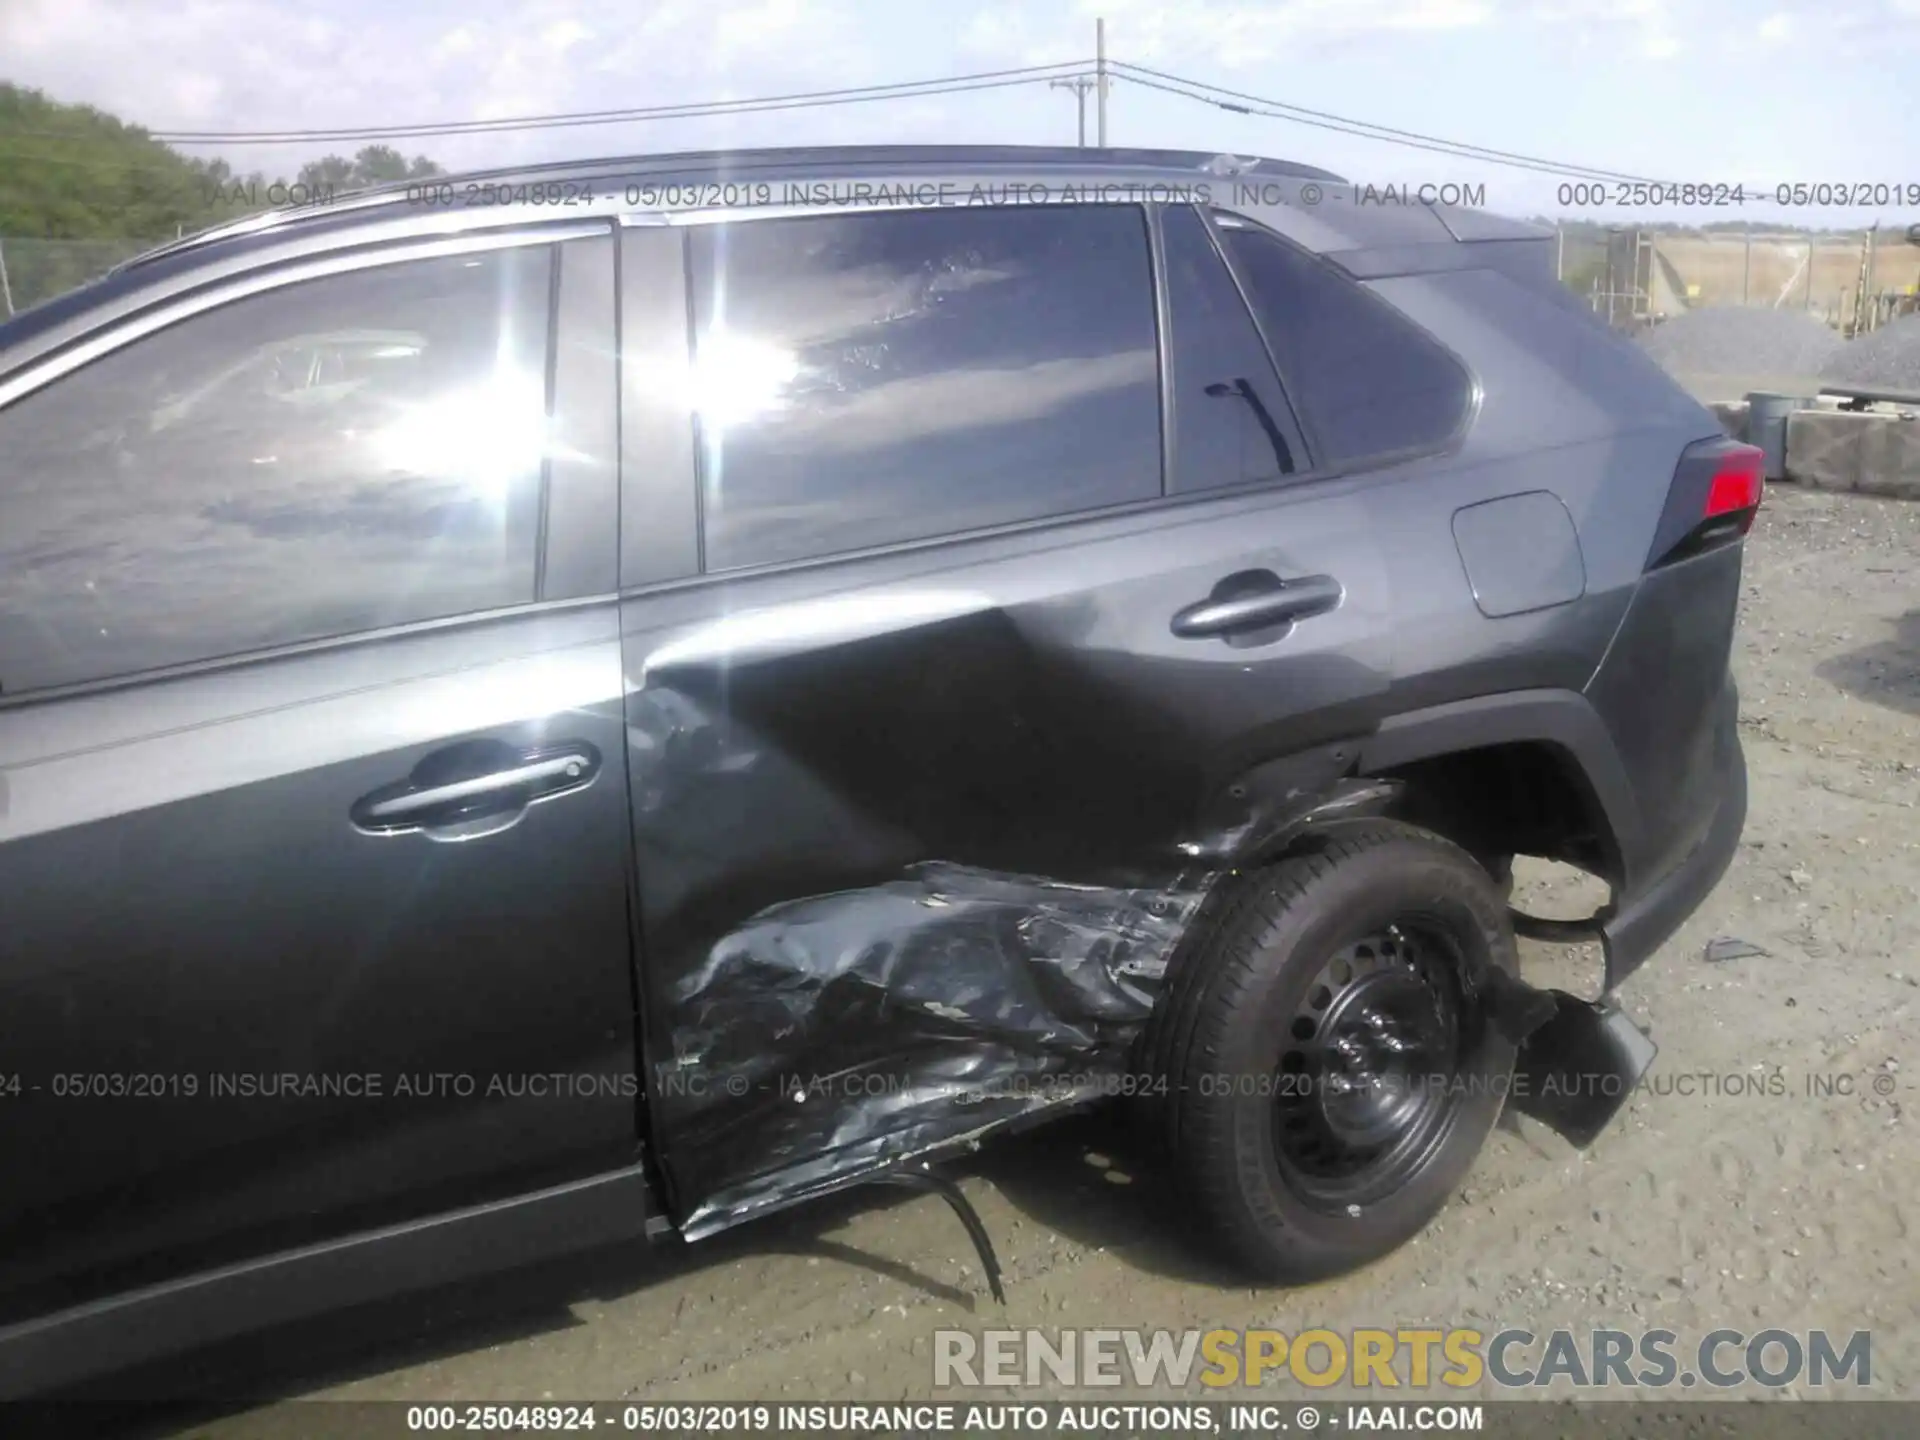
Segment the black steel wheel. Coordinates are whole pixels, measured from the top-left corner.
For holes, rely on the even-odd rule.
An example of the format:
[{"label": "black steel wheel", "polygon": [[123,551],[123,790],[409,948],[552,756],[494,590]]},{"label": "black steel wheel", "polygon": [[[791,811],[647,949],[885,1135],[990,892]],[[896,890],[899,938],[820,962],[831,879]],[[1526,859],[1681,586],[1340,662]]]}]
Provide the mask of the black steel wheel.
[{"label": "black steel wheel", "polygon": [[1216,1235],[1248,1271],[1262,1278],[1294,1282],[1339,1273],[1385,1254],[1422,1229],[1463,1178],[1497,1119],[1513,1069],[1514,1049],[1490,1023],[1480,997],[1493,969],[1517,973],[1517,956],[1503,896],[1487,870],[1466,852],[1430,832],[1392,822],[1371,822],[1241,881],[1203,940],[1179,960],[1148,1037],[1147,1059],[1168,1078],[1170,1099],[1157,1111],[1179,1173]]},{"label": "black steel wheel", "polygon": [[1323,963],[1294,1006],[1275,1084],[1276,1155],[1289,1183],[1305,1199],[1329,1209],[1364,1203],[1407,1183],[1445,1138],[1447,1119],[1461,1097],[1456,1081],[1463,1004],[1459,962],[1442,937],[1396,924],[1339,949]]}]

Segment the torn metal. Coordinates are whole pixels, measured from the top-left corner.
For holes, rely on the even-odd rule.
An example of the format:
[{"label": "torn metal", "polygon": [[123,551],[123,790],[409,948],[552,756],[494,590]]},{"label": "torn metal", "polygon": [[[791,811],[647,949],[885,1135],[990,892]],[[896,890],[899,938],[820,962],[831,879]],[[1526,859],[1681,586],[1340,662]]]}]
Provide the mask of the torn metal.
[{"label": "torn metal", "polygon": [[[1231,696],[1169,708],[1185,681],[1118,683],[1096,650],[1066,668],[1034,665],[1034,646],[1086,617],[1027,612],[1025,626],[963,594],[918,590],[890,609],[820,598],[775,617],[756,610],[668,639],[630,639],[627,753],[642,942],[637,995],[647,1042],[649,1133],[676,1224],[691,1239],[1111,1093],[1193,916],[1221,878],[1282,848],[1305,826],[1381,812],[1398,792],[1394,782],[1356,779],[1353,747],[1339,743],[1216,772],[1205,744],[1169,740],[1218,721]],[[860,725],[848,725],[843,700],[850,688],[864,696]],[[905,616],[916,632],[911,645],[888,630]],[[923,661],[937,631],[938,665]]]},{"label": "torn metal", "polygon": [[684,1107],[675,1138],[681,1175],[700,1192],[681,1225],[690,1239],[795,1199],[840,1187],[913,1156],[960,1144],[1017,1119],[1086,1100],[1102,1069],[1117,1070],[1152,1009],[1159,979],[1209,884],[1202,874],[1163,889],[1106,889],[928,862],[888,884],[769,906],[714,947],[704,965],[681,979],[674,996],[670,1054],[656,1068],[657,1087],[702,1102]]}]

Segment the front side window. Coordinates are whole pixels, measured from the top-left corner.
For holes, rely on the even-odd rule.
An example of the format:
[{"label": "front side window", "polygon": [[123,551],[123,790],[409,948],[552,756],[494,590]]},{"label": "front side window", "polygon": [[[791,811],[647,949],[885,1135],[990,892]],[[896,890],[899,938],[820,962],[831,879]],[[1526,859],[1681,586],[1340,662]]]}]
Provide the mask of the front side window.
[{"label": "front side window", "polygon": [[1290,393],[1318,440],[1320,466],[1341,466],[1444,444],[1459,428],[1472,401],[1472,384],[1462,365],[1418,325],[1328,263],[1265,231],[1230,221],[1222,234],[1244,279],[1255,312],[1283,370]]},{"label": "front side window", "polygon": [[694,231],[695,365],[706,567],[715,570],[801,559],[1157,497],[1161,488],[1159,385],[1152,279],[1144,214],[1131,206],[1038,206],[904,211],[744,222]]},{"label": "front side window", "polygon": [[0,410],[0,694],[81,682],[532,600],[546,435],[550,246],[399,263],[301,282],[231,302],[130,343]]}]

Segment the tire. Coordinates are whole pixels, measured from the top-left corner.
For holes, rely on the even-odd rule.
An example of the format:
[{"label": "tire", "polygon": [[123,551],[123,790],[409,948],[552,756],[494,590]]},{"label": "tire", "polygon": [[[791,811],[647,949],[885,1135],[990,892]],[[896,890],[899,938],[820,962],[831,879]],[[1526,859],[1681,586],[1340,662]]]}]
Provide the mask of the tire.
[{"label": "tire", "polygon": [[1166,1089],[1151,1116],[1199,1215],[1241,1270],[1257,1280],[1287,1283],[1320,1279],[1364,1265],[1394,1250],[1425,1227],[1463,1179],[1501,1113],[1516,1049],[1489,1025],[1474,996],[1491,967],[1518,974],[1517,952],[1501,889],[1475,857],[1433,833],[1395,822],[1372,822],[1328,838],[1319,849],[1238,879],[1204,935],[1178,961],[1146,1038],[1144,1060]]}]

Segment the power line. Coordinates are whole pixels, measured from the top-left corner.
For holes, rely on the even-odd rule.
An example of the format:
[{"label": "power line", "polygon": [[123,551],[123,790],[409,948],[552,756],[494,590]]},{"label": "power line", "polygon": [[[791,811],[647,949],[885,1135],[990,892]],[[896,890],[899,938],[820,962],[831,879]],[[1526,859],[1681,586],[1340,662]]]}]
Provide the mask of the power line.
[{"label": "power line", "polygon": [[[434,127],[430,133],[451,135],[501,133],[524,128],[536,129],[813,108],[835,104],[925,97],[1053,81],[1054,73],[1086,62],[1063,63],[932,80],[726,101],[696,102],[685,105],[456,123]],[[426,127],[364,127],[362,131],[240,132],[217,136],[212,132],[150,132],[144,137],[157,145],[229,143],[242,144],[319,144],[334,140],[397,138],[428,133]],[[0,157],[117,174],[141,173],[176,174],[173,166],[73,158],[32,151],[0,149]],[[0,132],[0,142],[23,136],[89,142],[91,138],[60,131],[26,128]],[[231,184],[250,179],[235,172],[222,184]]]},{"label": "power line", "polygon": [[684,104],[395,126],[375,126],[267,132],[153,131],[150,137],[168,144],[289,144],[467,135],[800,109],[994,89],[1036,83],[1085,66],[1084,60],[906,82]]},{"label": "power line", "polygon": [[[226,181],[217,182],[203,173],[197,176],[178,167],[194,163],[192,157],[176,157],[176,163],[172,165],[76,158],[0,148],[0,159],[33,161],[58,166],[107,172],[118,174],[149,174],[177,176],[183,179],[201,179],[210,184],[217,183],[226,186],[244,182],[248,177],[232,174]],[[0,142],[4,142],[23,132],[0,132]]]},{"label": "power line", "polygon": [[[990,71],[926,80],[671,105],[397,126],[369,126],[328,130],[150,132],[147,138],[158,144],[305,144],[479,134],[810,109],[844,104],[927,97],[1036,84],[1075,89],[1083,105],[1086,89],[1099,83],[1083,61]],[[1656,185],[1665,183],[1647,177],[1468,143],[1331,114],[1126,62],[1106,60],[1107,74],[1119,73],[1135,84],[1237,113],[1274,118],[1365,139],[1555,176]],[[169,167],[77,159],[20,151],[2,152],[7,158],[115,173],[165,172]],[[0,136],[44,135],[60,139],[83,139],[63,132],[16,130]]]},{"label": "power line", "polygon": [[1283,119],[1308,126],[1453,156],[1555,175],[1643,184],[1665,184],[1652,178],[1527,155],[1359,121],[1232,90],[1145,67],[1117,61],[1108,63],[1136,84],[1207,103],[1232,112]]}]

